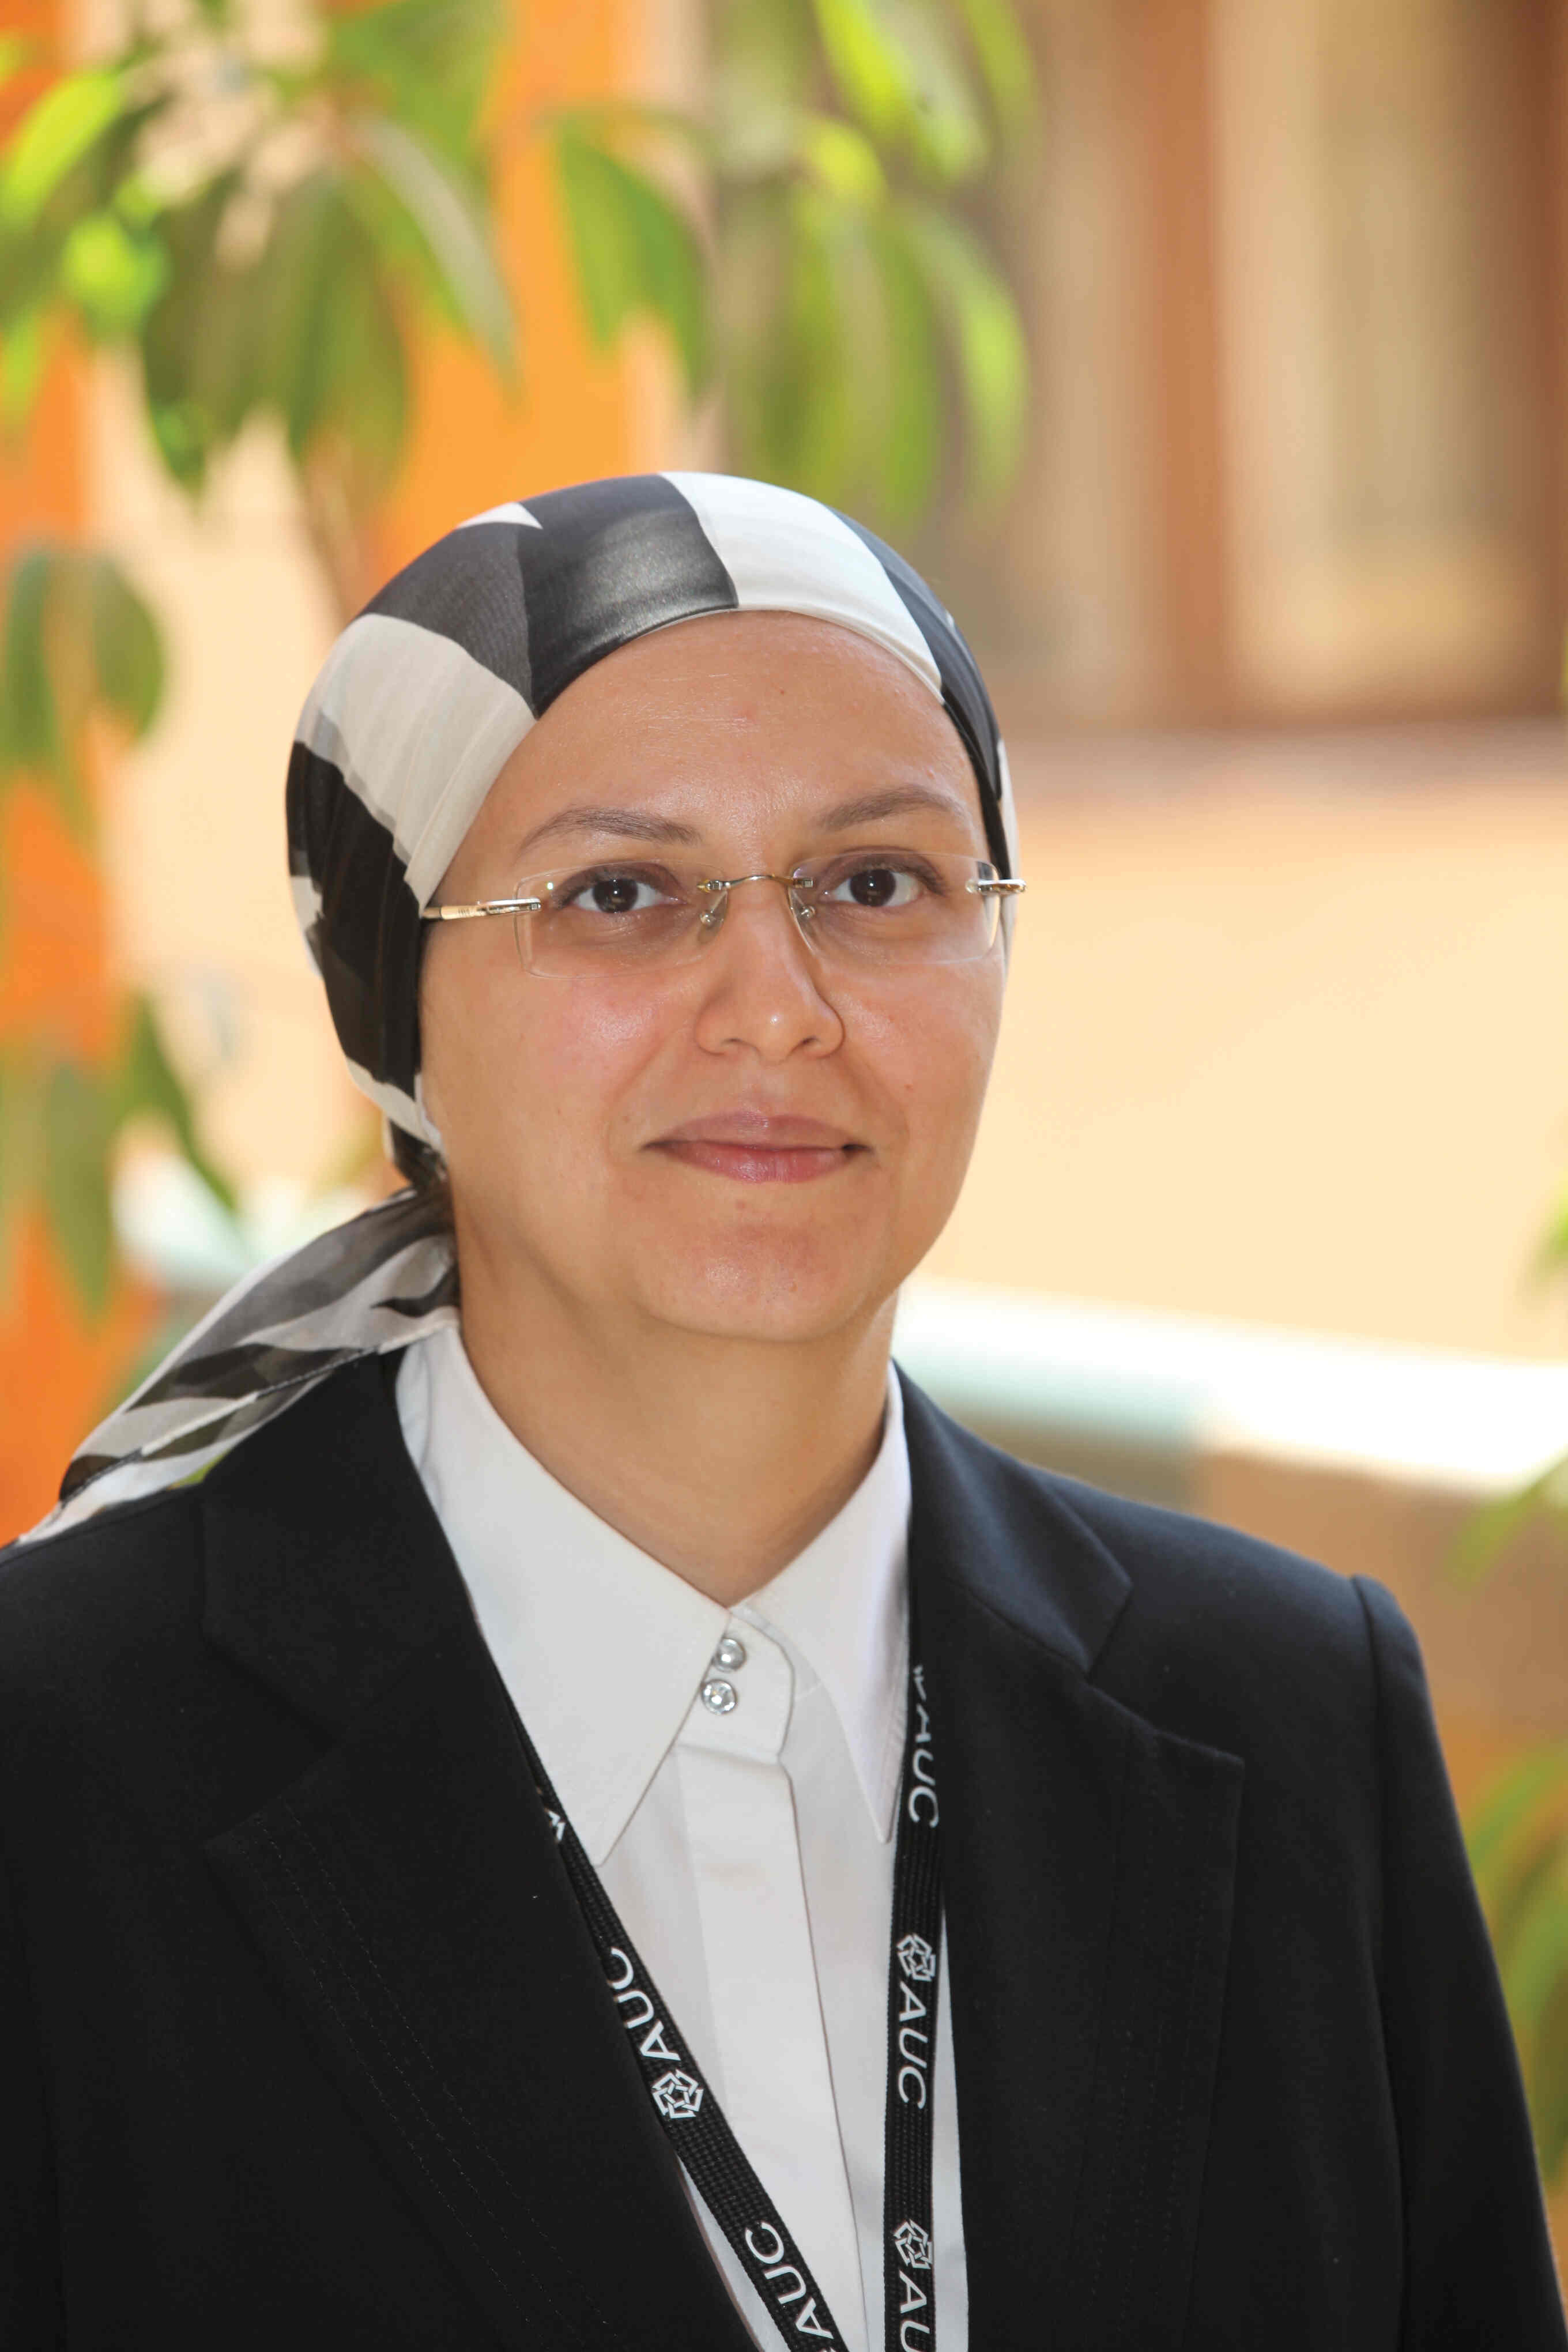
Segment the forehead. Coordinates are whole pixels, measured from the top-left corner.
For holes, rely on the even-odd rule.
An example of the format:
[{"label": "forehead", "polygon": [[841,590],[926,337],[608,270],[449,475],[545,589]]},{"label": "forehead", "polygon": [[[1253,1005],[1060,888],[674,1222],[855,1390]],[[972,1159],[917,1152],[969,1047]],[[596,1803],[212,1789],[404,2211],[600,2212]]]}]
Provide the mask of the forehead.
[{"label": "forehead", "polygon": [[794,614],[750,613],[702,616],[639,637],[592,667],[558,697],[505,763],[475,826],[476,833],[548,814],[567,799],[582,800],[584,785],[615,782],[617,804],[632,797],[660,804],[683,793],[704,801],[749,793],[841,794],[845,783],[920,776],[978,820],[979,791],[963,743],[937,696],[897,655],[841,625]]}]

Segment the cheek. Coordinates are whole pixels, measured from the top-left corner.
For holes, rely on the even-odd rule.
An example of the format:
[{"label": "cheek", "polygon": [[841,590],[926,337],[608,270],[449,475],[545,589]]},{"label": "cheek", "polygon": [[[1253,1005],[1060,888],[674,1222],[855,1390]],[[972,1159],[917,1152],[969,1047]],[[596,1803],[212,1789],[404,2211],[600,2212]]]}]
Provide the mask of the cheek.
[{"label": "cheek", "polygon": [[931,972],[896,1001],[862,1001],[846,1029],[856,1055],[898,1119],[906,1150],[919,1160],[942,1160],[967,1151],[977,1121],[995,1048],[1001,1003],[1001,977],[966,975],[958,985],[942,972]]},{"label": "cheek", "polygon": [[470,957],[465,969],[452,952],[428,966],[420,1004],[426,1098],[453,1160],[494,1150],[526,1129],[536,1156],[542,1140],[591,1129],[602,1133],[660,1040],[656,1003],[646,995],[531,977],[506,956]]}]

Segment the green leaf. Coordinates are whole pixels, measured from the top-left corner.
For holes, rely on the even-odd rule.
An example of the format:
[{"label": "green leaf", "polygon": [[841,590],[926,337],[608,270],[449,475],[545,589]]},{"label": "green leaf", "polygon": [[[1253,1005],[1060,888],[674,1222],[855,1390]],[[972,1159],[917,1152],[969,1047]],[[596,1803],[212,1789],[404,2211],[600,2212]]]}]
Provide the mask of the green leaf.
[{"label": "green leaf", "polygon": [[894,523],[911,523],[928,506],[940,475],[948,404],[941,368],[937,320],[929,289],[904,241],[891,224],[877,223],[871,232],[881,283],[882,345],[879,380],[883,387],[884,410],[876,436],[879,507]]},{"label": "green leaf", "polygon": [[1526,2050],[1538,2032],[1546,2010],[1560,1986],[1568,1979],[1568,1885],[1560,1866],[1541,1880],[1527,1916],[1521,1924],[1503,1975],[1510,2008],[1520,2038]]},{"label": "green leaf", "polygon": [[25,547],[12,564],[6,584],[3,634],[0,637],[0,740],[6,768],[25,770],[52,778],[63,788],[70,818],[79,830],[84,820],[71,746],[59,708],[48,629],[49,609],[57,556],[45,547]]},{"label": "green leaf", "polygon": [[952,184],[973,176],[989,159],[992,141],[984,110],[957,33],[949,0],[889,0],[899,39],[906,54],[911,113],[905,135],[917,162],[940,181]]},{"label": "green leaf", "polygon": [[0,627],[0,770],[23,770],[52,779],[64,816],[85,837],[90,823],[77,756],[81,731],[95,709],[120,719],[138,736],[151,725],[161,696],[163,660],[152,611],[113,560],[102,554],[44,544],[23,548],[9,570]]},{"label": "green leaf", "polygon": [[[9,222],[0,214],[0,332],[7,332],[33,313],[45,313],[68,296],[59,282],[65,246],[74,227],[83,220],[109,209],[119,209],[130,161],[145,125],[169,102],[165,95],[151,100],[125,105],[89,147],[62,173],[32,218]],[[142,226],[126,212],[127,227]]]},{"label": "green leaf", "polygon": [[148,409],[148,418],[155,447],[172,478],[192,493],[198,491],[205,482],[209,452],[210,436],[206,419],[198,404],[189,400],[151,401]]},{"label": "green leaf", "polygon": [[48,1073],[44,1096],[44,1203],[47,1227],[85,1312],[94,1319],[101,1315],[109,1302],[114,1257],[110,1167],[112,1124],[108,1091],[98,1075],[64,1061]]},{"label": "green leaf", "polygon": [[1476,1509],[1468,1518],[1453,1546],[1448,1561],[1448,1572],[1457,1583],[1473,1585],[1489,1574],[1521,1532],[1542,1516],[1568,1513],[1568,1454],[1564,1454],[1523,1486]]},{"label": "green leaf", "polygon": [[796,115],[808,100],[819,71],[818,41],[811,0],[720,0],[711,9],[710,110],[716,155],[724,172],[746,180],[785,169],[795,150]]},{"label": "green leaf", "polygon": [[92,68],[68,76],[53,85],[25,115],[0,163],[0,226],[16,230],[30,226],[59,184],[120,117],[126,104],[125,84],[120,73],[112,68]]},{"label": "green leaf", "polygon": [[749,99],[758,92],[778,93],[787,104],[802,100],[818,73],[819,33],[814,0],[710,0],[711,61],[717,76],[737,76]]},{"label": "green leaf", "polygon": [[263,306],[262,371],[266,390],[281,413],[290,455],[298,463],[331,413],[333,394],[332,361],[341,345],[341,295],[347,292],[354,270],[374,261],[355,213],[346,202],[341,176],[321,169],[297,184],[280,203],[273,233],[258,272]]},{"label": "green leaf", "polygon": [[353,274],[366,258],[357,234],[357,225],[338,176],[322,172],[300,186],[280,219],[269,276],[275,302],[269,316],[272,388],[281,405],[289,452],[298,463],[331,416],[335,392],[332,361],[340,347],[341,298],[350,293]]},{"label": "green leaf", "polygon": [[52,323],[41,307],[25,311],[7,325],[0,349],[0,427],[8,436],[19,434],[31,415],[54,343]]},{"label": "green leaf", "polygon": [[231,1214],[236,1213],[238,1204],[233,1184],[205,1154],[196,1134],[192,1102],[166,1052],[152,1003],[140,994],[132,1000],[130,1025],[122,1055],[111,1081],[110,1118],[115,1129],[131,1118],[147,1115],[164,1122],[188,1164]]},{"label": "green leaf", "polygon": [[815,12],[823,49],[831,74],[846,103],[858,115],[875,137],[889,143],[897,139],[912,111],[912,92],[908,57],[889,33],[869,0],[815,0]]},{"label": "green leaf", "polygon": [[1473,1870],[1485,1900],[1492,1887],[1502,1884],[1500,1874],[1522,1830],[1529,1830],[1540,1818],[1543,1801],[1552,1801],[1568,1790],[1568,1748],[1551,1746],[1532,1751],[1493,1783],[1477,1804],[1467,1825],[1466,1841]]},{"label": "green leaf", "polygon": [[328,73],[336,79],[361,82],[388,116],[439,150],[450,162],[472,167],[475,131],[491,79],[496,52],[510,24],[502,0],[383,0],[383,5],[328,15],[324,24]]},{"label": "green leaf", "polygon": [[1538,1279],[1548,1279],[1568,1266],[1568,1192],[1565,1192],[1554,1211],[1539,1246],[1534,1269]]},{"label": "green leaf", "polygon": [[940,445],[944,396],[934,354],[931,307],[921,281],[889,229],[889,214],[836,197],[818,184],[800,182],[782,192],[757,191],[731,213],[724,246],[723,311],[731,342],[727,376],[731,426],[738,456],[750,469],[836,504],[853,504],[888,520],[909,515],[925,497]]},{"label": "green leaf", "polygon": [[19,1213],[25,1202],[37,1195],[41,1178],[43,1150],[42,1096],[31,1061],[23,1054],[0,1050],[0,1297],[7,1297],[14,1287],[16,1235]]},{"label": "green leaf", "polygon": [[493,251],[484,215],[468,188],[416,135],[396,122],[385,119],[360,123],[354,133],[356,144],[373,164],[418,232],[457,320],[482,343],[503,375],[510,377],[515,368],[516,333],[511,301]]},{"label": "green leaf", "polygon": [[89,215],[71,229],[65,242],[60,263],[60,286],[79,305],[89,333],[99,340],[108,340],[134,331],[166,286],[171,269],[167,250],[155,234],[133,232],[116,213],[106,211]]},{"label": "green leaf", "polygon": [[1536,2034],[1529,2089],[1531,2109],[1542,2173],[1549,2187],[1557,2187],[1568,2164],[1568,1970],[1563,1971],[1544,2007]]},{"label": "green leaf", "polygon": [[296,186],[279,207],[276,227],[258,270],[256,303],[260,327],[258,366],[261,394],[281,415],[290,457],[300,466],[329,436],[353,453],[361,489],[375,488],[389,480],[403,449],[408,417],[406,367],[402,334],[374,233],[363,215],[358,194],[337,171],[323,169]]},{"label": "green leaf", "polygon": [[1008,0],[957,0],[997,120],[1005,135],[1016,135],[1034,118],[1037,103],[1037,78],[1031,53],[1020,22]]},{"label": "green leaf", "polygon": [[797,131],[797,150],[802,163],[826,193],[842,202],[868,209],[879,204],[887,194],[887,180],[875,147],[863,132],[836,118],[817,114],[802,117]]},{"label": "green leaf", "polygon": [[553,142],[558,179],[581,292],[592,336],[602,348],[609,346],[629,320],[640,313],[656,319],[670,331],[692,394],[705,383],[710,361],[706,268],[695,231],[687,217],[653,181],[595,142],[574,119],[559,121]]},{"label": "green leaf", "polygon": [[153,611],[112,559],[100,556],[91,559],[89,598],[92,649],[97,692],[104,706],[125,722],[134,739],[148,733],[161,707],[165,677],[165,664],[160,632]]},{"label": "green leaf", "polygon": [[1542,2172],[1551,2180],[1568,2157],[1568,1744],[1557,1743],[1527,1753],[1488,1790],[1467,1823],[1467,1841],[1490,1931],[1521,2059]]},{"label": "green leaf", "polygon": [[1029,396],[1029,366],[1021,322],[1010,289],[977,239],[954,215],[918,200],[903,209],[902,225],[952,338],[966,422],[970,477],[981,504],[996,498],[1015,474],[1022,451]]},{"label": "green leaf", "polygon": [[884,146],[906,146],[927,170],[945,183],[969,177],[987,157],[989,142],[985,121],[957,41],[950,11],[930,0],[816,0],[818,25],[827,62],[846,102]]},{"label": "green leaf", "polygon": [[220,257],[219,242],[226,214],[239,191],[238,174],[226,173],[160,216],[159,234],[170,258],[164,292],[147,309],[140,336],[146,409],[157,448],[171,477],[194,494],[200,491],[211,456],[230,441],[260,394],[256,355],[262,327],[253,272],[236,271]]},{"label": "green leaf", "polygon": [[816,189],[803,186],[792,190],[784,210],[784,290],[776,331],[763,337],[757,354],[759,396],[756,404],[764,472],[833,504],[848,502],[853,491],[861,436],[863,382],[855,365],[857,329],[863,313],[854,283],[864,272],[865,247],[859,215]]}]

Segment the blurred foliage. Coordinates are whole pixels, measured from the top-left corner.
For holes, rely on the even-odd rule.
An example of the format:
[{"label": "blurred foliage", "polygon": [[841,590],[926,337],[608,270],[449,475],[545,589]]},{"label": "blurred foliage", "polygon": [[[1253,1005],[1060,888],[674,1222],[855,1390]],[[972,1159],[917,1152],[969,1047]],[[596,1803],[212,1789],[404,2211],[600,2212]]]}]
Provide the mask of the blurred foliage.
[{"label": "blurred foliage", "polygon": [[[1031,374],[1018,309],[965,204],[1035,121],[1035,68],[1009,0],[711,0],[712,100],[707,123],[644,106],[581,107],[549,122],[590,328],[604,344],[643,310],[670,329],[691,394],[715,380],[728,459],[741,471],[795,487],[894,530],[915,521],[947,486],[947,454],[963,449],[962,488],[973,504],[993,504],[1019,464]],[[667,184],[671,152],[707,200],[710,257]]]},{"label": "blurred foliage", "polygon": [[1019,459],[1027,407],[1028,362],[1016,305],[964,204],[1035,121],[1033,63],[1009,0],[713,0],[716,268],[725,420],[736,464],[899,527],[915,520],[943,486],[947,451],[962,446],[965,488],[982,506],[995,501]]},{"label": "blurred foliage", "polygon": [[[1470,1811],[1466,1835],[1497,1956],[1521,2058],[1542,2172],[1549,2185],[1568,2174],[1568,1746],[1552,1742],[1533,1748],[1506,1772]],[[1568,1567],[1568,1456],[1566,1452],[1523,1487],[1475,1513],[1461,1534],[1453,1560],[1459,1580],[1473,1583],[1493,1570],[1516,1538],[1532,1525],[1554,1526],[1563,1537],[1563,1564]],[[1534,1270],[1542,1281],[1568,1277],[1568,1198],[1565,1193],[1544,1234]]]},{"label": "blurred foliage", "polygon": [[1533,1750],[1502,1778],[1473,1811],[1467,1831],[1470,1855],[1489,1925],[1522,2065],[1538,2151],[1545,2180],[1553,2185],[1568,2168],[1568,1746],[1553,1745]]},{"label": "blurred foliage", "polygon": [[[110,1181],[116,1142],[131,1122],[155,1119],[226,1207],[233,1207],[232,1189],[201,1150],[189,1097],[175,1073],[148,1000],[130,994],[121,1008],[120,1034],[108,1064],[91,1063],[66,1046],[47,1020],[0,1045],[0,1290],[6,1283],[16,1217],[29,1202],[41,1202],[48,1234],[85,1313],[97,1318],[108,1306],[115,1262]],[[17,552],[5,579],[0,614],[0,798],[23,782],[48,796],[84,846],[92,846],[92,802],[85,779],[90,730],[105,719],[133,737],[146,733],[157,714],[163,683],[158,634],[151,613],[110,558],[76,549],[35,544]]]},{"label": "blurred foliage", "polygon": [[[574,110],[550,121],[559,181],[592,331],[605,344],[641,310],[670,330],[692,394],[714,380],[729,460],[739,470],[787,483],[893,530],[914,522],[946,486],[948,452],[963,449],[963,488],[976,505],[993,504],[1016,468],[1026,419],[1029,371],[1018,307],[964,205],[1036,119],[1033,62],[1009,0],[711,0],[712,99],[706,123],[633,104]],[[710,258],[667,183],[673,152],[708,215]]]},{"label": "blurred foliage", "polygon": [[18,774],[29,774],[50,793],[73,832],[81,839],[90,832],[90,806],[81,770],[82,747],[95,709],[119,720],[133,738],[146,733],[155,717],[164,684],[162,649],[154,617],[115,562],[102,553],[35,544],[19,549],[8,567],[0,621],[0,793]]},{"label": "blurred foliage", "polygon": [[[1477,1582],[1495,1568],[1515,1538],[1533,1524],[1544,1522],[1557,1528],[1563,1536],[1564,1563],[1568,1566],[1568,1454],[1567,1450],[1523,1486],[1473,1513],[1456,1545],[1451,1564],[1456,1577],[1463,1583]],[[1554,1210],[1542,1240],[1531,1272],[1538,1285],[1568,1284],[1568,1194],[1566,1191]]]},{"label": "blurred foliage", "polygon": [[152,437],[168,474],[192,493],[203,488],[213,461],[258,415],[277,421],[297,473],[314,543],[346,617],[366,591],[358,530],[402,458],[410,424],[410,339],[434,319],[472,338],[507,376],[515,371],[517,330],[490,236],[491,163],[479,117],[507,15],[502,0],[389,0],[351,15],[260,17],[222,0],[198,0],[186,10],[129,11],[123,45],[105,62],[54,76],[24,113],[0,156],[0,409],[14,430],[38,397],[51,346],[64,330],[135,353]]},{"label": "blurred foliage", "polygon": [[[362,524],[394,477],[409,438],[413,340],[441,323],[477,344],[509,382],[519,371],[519,329],[492,235],[497,153],[503,134],[548,140],[589,328],[607,346],[636,316],[653,317],[670,335],[690,396],[716,383],[734,463],[899,524],[915,520],[942,484],[944,451],[962,439],[971,492],[993,499],[1016,462],[1026,409],[1027,365],[1016,306],[963,203],[1034,115],[1033,68],[1009,0],[712,0],[713,91],[710,121],[631,102],[551,111],[502,133],[488,105],[510,16],[502,0],[394,0],[287,18],[229,0],[130,11],[122,45],[101,63],[49,77],[0,151],[0,418],[15,430],[30,414],[62,331],[134,353],[153,439],[170,476],[199,493],[216,458],[256,415],[277,421],[296,469],[316,547],[346,617],[366,593]],[[0,47],[0,80],[25,69],[23,44]]]}]

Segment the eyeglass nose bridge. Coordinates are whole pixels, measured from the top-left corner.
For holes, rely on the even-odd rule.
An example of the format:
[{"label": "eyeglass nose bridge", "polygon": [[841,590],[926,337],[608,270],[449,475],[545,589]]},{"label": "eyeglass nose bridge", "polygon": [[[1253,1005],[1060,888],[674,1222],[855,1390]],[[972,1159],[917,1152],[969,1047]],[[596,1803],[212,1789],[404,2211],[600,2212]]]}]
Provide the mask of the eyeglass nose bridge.
[{"label": "eyeglass nose bridge", "polygon": [[699,918],[703,929],[710,932],[716,932],[723,922],[731,891],[745,884],[767,881],[777,883],[785,889],[797,925],[804,927],[811,919],[814,909],[800,895],[806,886],[801,877],[763,870],[732,877],[711,877],[699,882],[697,889],[711,896],[713,902]]}]

